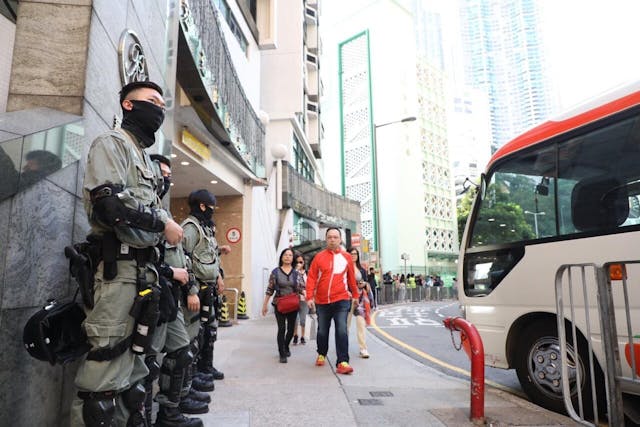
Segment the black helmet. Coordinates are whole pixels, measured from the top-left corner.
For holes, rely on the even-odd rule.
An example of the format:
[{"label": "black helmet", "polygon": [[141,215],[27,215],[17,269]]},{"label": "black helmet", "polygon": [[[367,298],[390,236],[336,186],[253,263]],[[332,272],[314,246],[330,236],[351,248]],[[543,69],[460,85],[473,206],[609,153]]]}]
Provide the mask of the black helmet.
[{"label": "black helmet", "polygon": [[86,316],[79,304],[74,301],[59,304],[56,300],[50,300],[47,305],[33,315],[27,322],[23,331],[23,342],[26,349],[32,357],[43,361],[47,361],[53,365],[57,363],[63,364],[73,361],[87,352],[90,348],[86,335],[81,325]]},{"label": "black helmet", "polygon": [[216,199],[214,195],[208,191],[204,189],[199,189],[201,190],[196,190],[190,193],[188,200],[189,206],[194,206],[198,205],[202,203],[208,206],[212,205],[216,205]]}]

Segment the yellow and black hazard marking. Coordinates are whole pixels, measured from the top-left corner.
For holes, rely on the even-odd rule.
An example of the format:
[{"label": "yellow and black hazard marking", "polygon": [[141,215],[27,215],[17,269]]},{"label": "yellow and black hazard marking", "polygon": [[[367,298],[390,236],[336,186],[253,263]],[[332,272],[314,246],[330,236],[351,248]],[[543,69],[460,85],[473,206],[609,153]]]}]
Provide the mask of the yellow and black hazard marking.
[{"label": "yellow and black hazard marking", "polygon": [[222,297],[222,302],[220,310],[220,315],[218,321],[218,325],[224,327],[232,326],[232,324],[230,320],[229,311],[226,295]]},{"label": "yellow and black hazard marking", "polygon": [[245,293],[246,292],[242,291],[238,300],[237,307],[237,318],[240,319],[249,319],[249,316],[247,314],[247,304],[246,300]]}]

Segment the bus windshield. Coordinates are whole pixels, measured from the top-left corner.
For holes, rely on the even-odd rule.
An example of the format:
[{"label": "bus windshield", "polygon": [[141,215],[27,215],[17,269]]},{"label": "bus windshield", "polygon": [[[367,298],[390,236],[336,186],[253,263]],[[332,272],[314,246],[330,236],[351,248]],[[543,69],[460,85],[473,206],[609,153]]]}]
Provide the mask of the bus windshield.
[{"label": "bus windshield", "polygon": [[640,118],[635,116],[577,137],[523,153],[517,153],[508,160],[499,163],[487,178],[486,189],[479,203],[467,247],[476,248],[491,245],[501,245],[547,238],[560,238],[584,232],[600,234],[610,232],[616,228],[640,224],[640,184]]},{"label": "bus windshield", "polygon": [[489,171],[469,226],[464,261],[464,289],[467,296],[484,296],[491,292],[523,257],[526,245],[559,240],[574,239],[635,229],[640,222],[640,116],[625,118],[571,138],[547,143],[509,155],[500,161]]}]

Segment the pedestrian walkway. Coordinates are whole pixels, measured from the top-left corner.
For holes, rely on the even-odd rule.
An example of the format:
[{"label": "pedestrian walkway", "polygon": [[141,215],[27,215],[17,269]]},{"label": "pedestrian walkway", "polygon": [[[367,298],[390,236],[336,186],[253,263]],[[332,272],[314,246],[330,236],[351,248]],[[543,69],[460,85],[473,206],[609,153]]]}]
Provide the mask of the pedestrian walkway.
[{"label": "pedestrian walkway", "polygon": [[[316,349],[315,340],[308,340],[306,345],[291,346],[292,355],[286,364],[279,363],[276,341],[276,322],[272,313],[268,317],[241,321],[230,328],[219,329],[219,340],[216,345],[215,365],[225,373],[225,380],[217,382],[209,414],[201,416],[206,426],[226,427],[291,426],[325,426],[338,427],[361,426],[472,426],[468,420],[470,391],[468,381],[447,376],[410,358],[370,334],[366,335],[371,359],[359,359],[354,325],[350,333],[350,362],[355,372],[351,375],[335,375],[335,345],[331,338],[327,365],[323,367],[315,367]],[[524,400],[502,391],[487,389],[485,397],[485,415],[491,426],[571,426],[578,425],[568,418],[542,409]]]}]

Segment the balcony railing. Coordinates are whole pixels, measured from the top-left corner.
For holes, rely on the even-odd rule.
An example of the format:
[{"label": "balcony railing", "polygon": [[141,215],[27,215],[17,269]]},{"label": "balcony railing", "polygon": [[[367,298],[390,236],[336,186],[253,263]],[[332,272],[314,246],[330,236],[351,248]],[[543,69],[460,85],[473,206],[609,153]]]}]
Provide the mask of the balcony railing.
[{"label": "balcony railing", "polygon": [[330,192],[311,182],[296,172],[290,164],[284,162],[288,166],[283,168],[283,207],[292,209],[301,215],[324,224],[353,229],[360,223],[360,203],[337,194]]},{"label": "balcony railing", "polygon": [[181,9],[180,24],[192,57],[204,86],[219,119],[229,136],[229,147],[246,165],[257,176],[264,177],[265,173],[264,163],[265,155],[265,129],[247,97],[234,67],[226,41],[220,27],[219,12],[209,0],[191,1],[181,0]]}]

